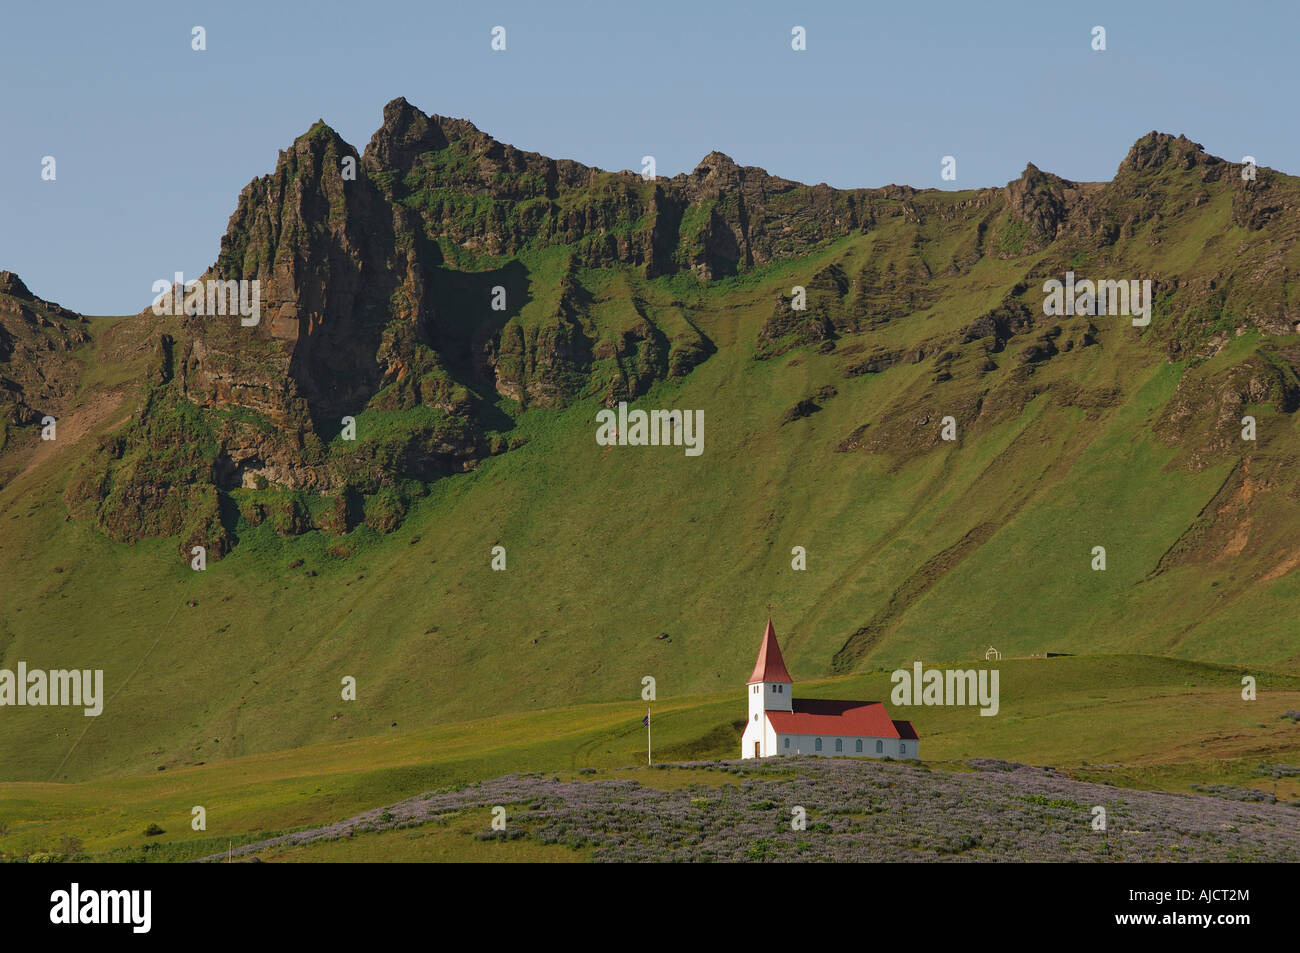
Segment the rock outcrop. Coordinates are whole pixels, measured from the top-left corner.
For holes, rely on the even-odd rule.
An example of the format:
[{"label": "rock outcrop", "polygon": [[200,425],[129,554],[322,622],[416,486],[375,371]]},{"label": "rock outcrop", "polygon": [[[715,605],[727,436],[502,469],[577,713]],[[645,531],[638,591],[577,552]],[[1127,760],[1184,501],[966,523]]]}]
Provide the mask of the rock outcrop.
[{"label": "rock outcrop", "polygon": [[45,415],[58,415],[74,395],[80,376],[80,366],[69,353],[87,342],[86,319],[54,303],[35,297],[17,275],[0,270],[0,449],[7,443],[10,425],[16,428],[37,426]]}]

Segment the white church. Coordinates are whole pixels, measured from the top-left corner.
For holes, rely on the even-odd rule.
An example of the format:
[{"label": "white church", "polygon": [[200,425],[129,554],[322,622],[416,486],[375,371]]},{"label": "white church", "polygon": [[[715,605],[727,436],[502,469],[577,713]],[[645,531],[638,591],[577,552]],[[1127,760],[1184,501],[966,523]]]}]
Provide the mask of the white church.
[{"label": "white church", "polygon": [[742,758],[758,758],[785,755],[809,754],[826,756],[919,758],[919,739],[910,721],[893,721],[883,703],[811,699],[793,699],[792,680],[785,666],[772,624],[769,618],[754,670],[749,680],[749,715],[742,739]]}]

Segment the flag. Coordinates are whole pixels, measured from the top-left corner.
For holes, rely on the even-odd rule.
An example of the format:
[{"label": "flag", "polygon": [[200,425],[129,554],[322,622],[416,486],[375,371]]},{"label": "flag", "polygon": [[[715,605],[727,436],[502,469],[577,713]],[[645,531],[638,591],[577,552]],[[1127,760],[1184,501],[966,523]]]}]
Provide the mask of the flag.
[{"label": "flag", "polygon": [[649,727],[649,721],[650,717],[649,713],[643,717],[642,723],[643,727]]}]

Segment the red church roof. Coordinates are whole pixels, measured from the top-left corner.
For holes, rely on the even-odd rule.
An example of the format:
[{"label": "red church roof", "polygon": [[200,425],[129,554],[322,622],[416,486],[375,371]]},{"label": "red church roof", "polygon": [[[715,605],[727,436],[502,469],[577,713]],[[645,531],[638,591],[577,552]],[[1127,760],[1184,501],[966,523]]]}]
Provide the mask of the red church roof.
[{"label": "red church roof", "polygon": [[[775,731],[781,734],[852,736],[880,738],[917,738],[909,723],[892,721],[883,703],[813,699],[793,699],[793,712],[767,711],[767,716]],[[911,731],[910,735],[902,734],[900,728],[903,724]]]},{"label": "red church roof", "polygon": [[766,682],[772,683],[779,682],[792,684],[792,680],[785,666],[770,617],[769,618],[754,670],[747,684]]}]

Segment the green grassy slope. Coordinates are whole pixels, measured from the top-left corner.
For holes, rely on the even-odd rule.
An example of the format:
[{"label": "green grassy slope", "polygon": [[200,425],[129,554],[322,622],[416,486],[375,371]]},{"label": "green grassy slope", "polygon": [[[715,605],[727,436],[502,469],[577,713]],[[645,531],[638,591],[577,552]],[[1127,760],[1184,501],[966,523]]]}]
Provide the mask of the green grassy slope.
[{"label": "green grassy slope", "polygon": [[[104,668],[108,702],[97,720],[66,709],[6,709],[0,716],[0,778],[26,781],[124,779],[165,768],[439,727],[482,717],[638,699],[643,675],[656,677],[662,697],[734,691],[749,673],[769,602],[795,679],[975,656],[992,644],[1008,656],[1047,652],[1141,654],[1294,672],[1300,664],[1293,619],[1300,576],[1287,569],[1296,517],[1286,486],[1258,492],[1231,539],[1213,521],[1243,470],[1277,473],[1295,444],[1296,418],[1267,401],[1252,407],[1268,440],[1226,449],[1193,467],[1166,418],[1185,380],[1214,382],[1264,349],[1253,330],[1214,357],[1168,359],[1155,338],[1168,309],[1144,333],[1122,318],[1096,317],[1096,344],[1053,357],[1028,374],[1015,355],[1026,339],[1017,337],[982,371],[983,352],[959,334],[1033,269],[1120,267],[1199,279],[1220,273],[1249,236],[1228,222],[1232,204],[1217,196],[1200,212],[1126,233],[1105,250],[1059,247],[966,260],[977,243],[1006,239],[1004,222],[985,235],[935,215],[883,219],[878,227],[709,285],[684,275],[648,280],[629,267],[575,272],[601,334],[614,335],[643,310],[669,335],[695,327],[717,350],[688,374],[654,385],[634,406],[704,410],[704,455],[691,458],[675,447],[598,447],[595,395],[561,409],[530,409],[507,421],[516,448],[431,484],[396,531],[383,536],[365,524],[342,539],[316,530],[290,538],[240,520],[232,553],[197,574],[178,556],[175,538],[111,542],[84,520],[69,519],[61,496],[98,432],[49,456],[0,487],[0,665]],[[762,362],[753,356],[774,299],[834,264],[853,276],[866,268],[931,269],[924,306],[840,340],[834,351],[802,346]],[[560,252],[550,248],[523,259],[533,295],[517,319],[526,326],[545,313],[561,282]],[[854,376],[851,365],[869,349],[908,350],[925,345],[926,358]],[[122,383],[106,342],[85,359],[89,382]],[[830,385],[837,391],[809,416],[785,423],[786,411]],[[935,441],[940,418],[950,412],[962,421],[956,443]],[[836,449],[863,425],[881,448]],[[914,202],[937,208],[970,198],[921,193]],[[1002,751],[993,736],[1002,719],[986,719],[984,755]],[[1087,319],[1060,319],[1063,340],[1080,335]],[[357,678],[358,702],[340,700],[342,677]],[[1107,571],[1091,571],[1092,547],[1106,547]],[[793,546],[807,548],[808,570],[791,569]],[[491,571],[491,549],[506,548],[507,571]],[[385,411],[366,411],[359,424],[382,429]],[[1269,349],[1295,349],[1298,337],[1272,336]],[[1201,429],[1238,425],[1196,417]]]},{"label": "green grassy slope", "polygon": [[[1043,396],[975,440],[943,446],[896,469],[871,454],[834,453],[834,444],[916,370],[906,367],[844,381],[833,356],[800,353],[759,365],[740,347],[762,312],[743,288],[705,331],[724,346],[684,381],[657,387],[636,406],[705,410],[705,454],[689,459],[680,448],[597,447],[593,403],[523,415],[516,429],[529,443],[470,472],[438,482],[397,532],[383,539],[364,527],[351,535],[351,558],[339,559],[324,533],[283,540],[267,525],[243,530],[234,554],[199,575],[178,559],[172,541],[113,544],[80,521],[67,522],[59,498],[68,451],[3,489],[2,657],[38,667],[103,667],[112,702],[95,722],[63,712],[10,709],[0,723],[6,777],[82,777],[286,747],[387,728],[636,695],[642,675],[654,674],[665,692],[703,691],[736,684],[749,670],[767,602],[773,602],[787,658],[799,679],[824,674],[849,634],[886,610],[880,635],[857,660],[885,664],[967,655],[990,643],[1009,655],[1037,652],[1160,652],[1215,661],[1284,665],[1296,657],[1287,622],[1276,610],[1295,599],[1296,576],[1283,576],[1216,615],[1213,588],[1242,569],[1239,562],[1148,578],[1160,557],[1224,482],[1223,467],[1192,474],[1165,469],[1173,452],[1141,434],[1154,409],[1172,388],[1180,368],[1143,366],[1119,331],[1101,333],[1109,362],[1133,397],[1093,422]],[[820,414],[782,426],[781,415],[795,396],[831,382],[840,390]],[[948,569],[926,562],[990,522],[997,530]],[[46,734],[87,731],[78,745],[22,743],[37,727]],[[346,707],[337,693],[341,676],[354,675],[367,706]],[[1108,571],[1089,569],[1093,545],[1107,546]],[[506,546],[507,571],[490,571],[490,550]],[[791,547],[808,550],[808,570],[791,570]]]}]

